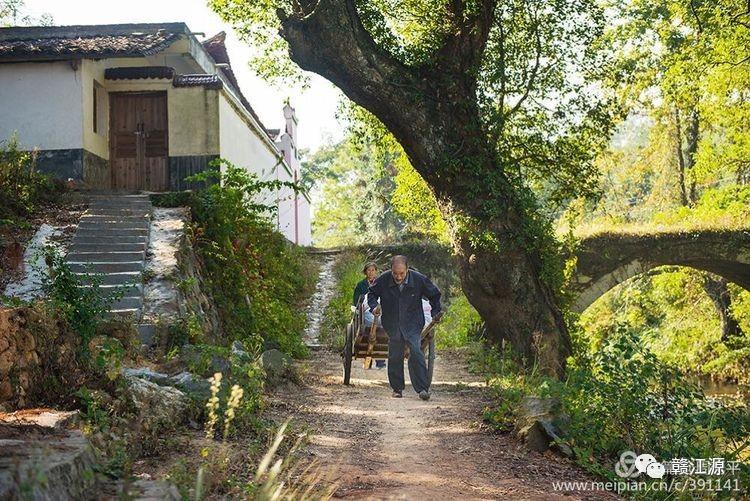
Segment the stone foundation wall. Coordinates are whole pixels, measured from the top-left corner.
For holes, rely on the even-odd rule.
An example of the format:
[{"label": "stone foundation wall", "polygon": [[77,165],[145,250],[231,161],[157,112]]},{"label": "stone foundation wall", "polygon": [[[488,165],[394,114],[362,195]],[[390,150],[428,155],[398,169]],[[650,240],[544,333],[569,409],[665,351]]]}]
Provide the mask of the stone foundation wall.
[{"label": "stone foundation wall", "polygon": [[70,389],[73,379],[77,377],[77,367],[75,361],[76,335],[70,332],[66,325],[47,313],[41,306],[8,309],[0,309],[0,407],[9,411],[43,402],[52,403],[55,398],[61,398],[65,392],[61,388]]}]

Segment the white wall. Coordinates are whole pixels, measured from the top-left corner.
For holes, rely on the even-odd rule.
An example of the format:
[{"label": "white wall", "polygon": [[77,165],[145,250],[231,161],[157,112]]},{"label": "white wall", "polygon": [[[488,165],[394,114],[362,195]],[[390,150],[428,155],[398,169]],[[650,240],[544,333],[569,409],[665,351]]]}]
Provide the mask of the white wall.
[{"label": "white wall", "polygon": [[260,137],[262,133],[253,129],[242,116],[241,112],[237,110],[226,94],[222,92],[219,98],[219,129],[220,133],[219,144],[221,157],[240,167],[244,168],[258,176],[262,180],[268,180],[275,179],[275,170],[280,154],[270,145]]},{"label": "white wall", "polygon": [[[285,170],[280,162],[281,155],[269,140],[250,123],[245,111],[238,106],[226,92],[222,91],[219,97],[219,132],[220,157],[227,160],[236,166],[244,169],[254,174],[262,181],[277,180],[277,169]],[[277,198],[276,193],[266,192],[259,197],[258,202],[267,205],[277,205]],[[282,231],[287,238],[294,236]],[[281,230],[277,224],[277,229]]]},{"label": "white wall", "polygon": [[38,148],[43,150],[64,149],[79,149],[83,147],[82,104],[82,79],[80,69],[74,70],[69,62],[56,62],[52,63],[32,63],[0,64],[0,141],[7,139],[17,130],[20,147],[24,149]]},{"label": "white wall", "polygon": [[[305,246],[311,245],[311,220],[309,203],[302,194],[295,194],[293,190],[285,188],[278,193],[279,221],[279,227],[282,233],[290,235],[289,239],[297,244]],[[301,180],[301,164],[299,159],[296,145],[297,129],[297,122],[295,110],[288,104],[283,109],[285,120],[285,131],[281,136],[276,144],[278,149],[283,153],[286,162],[292,173],[278,171],[278,180],[295,182]]]}]

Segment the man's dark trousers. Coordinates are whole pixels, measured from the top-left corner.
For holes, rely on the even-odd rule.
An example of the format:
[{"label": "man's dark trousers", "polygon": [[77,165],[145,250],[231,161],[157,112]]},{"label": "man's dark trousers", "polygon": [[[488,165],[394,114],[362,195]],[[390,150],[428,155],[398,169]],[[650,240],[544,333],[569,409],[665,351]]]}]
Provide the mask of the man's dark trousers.
[{"label": "man's dark trousers", "polygon": [[405,382],[403,366],[404,354],[404,346],[408,344],[410,348],[410,354],[408,362],[408,366],[411,383],[414,389],[417,393],[429,390],[429,385],[427,371],[427,367],[424,355],[421,349],[421,331],[405,333],[399,328],[399,332],[392,336],[389,331],[388,374],[389,382],[392,388],[396,391],[403,391],[405,387]]},{"label": "man's dark trousers", "polygon": [[425,296],[430,302],[433,319],[441,310],[440,299],[442,294],[427,277],[415,270],[409,269],[406,277],[402,284],[396,284],[390,271],[382,273],[369,287],[367,301],[371,310],[376,310],[379,298],[382,311],[382,325],[389,336],[389,345],[388,368],[389,382],[393,390],[400,392],[404,389],[403,359],[404,345],[410,346],[409,371],[413,388],[417,393],[430,390],[427,375],[427,368],[421,348],[421,335],[425,322],[422,300]]}]

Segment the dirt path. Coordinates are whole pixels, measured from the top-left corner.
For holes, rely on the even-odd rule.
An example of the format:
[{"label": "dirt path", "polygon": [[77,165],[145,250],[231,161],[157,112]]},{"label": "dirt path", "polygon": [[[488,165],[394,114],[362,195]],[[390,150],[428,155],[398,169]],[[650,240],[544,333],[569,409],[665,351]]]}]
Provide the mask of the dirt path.
[{"label": "dirt path", "polygon": [[335,497],[354,499],[464,500],[473,499],[553,500],[558,499],[617,499],[612,494],[591,492],[553,492],[552,481],[589,481],[593,479],[569,461],[550,453],[542,454],[528,451],[511,436],[494,433],[481,424],[481,411],[489,402],[482,380],[469,374],[457,355],[437,356],[432,399],[428,402],[421,402],[408,384],[403,399],[392,398],[385,370],[366,370],[355,360],[350,388],[342,385],[340,357],[321,350],[302,368],[305,385],[279,388],[272,399],[269,411],[279,417],[290,416],[307,424],[313,431],[311,442],[305,452],[315,459],[338,485]]}]

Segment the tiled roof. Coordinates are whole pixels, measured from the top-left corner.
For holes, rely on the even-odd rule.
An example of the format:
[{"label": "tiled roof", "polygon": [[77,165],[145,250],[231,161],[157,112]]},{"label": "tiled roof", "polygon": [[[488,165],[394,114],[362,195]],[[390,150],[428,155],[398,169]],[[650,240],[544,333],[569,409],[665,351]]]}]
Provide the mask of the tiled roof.
[{"label": "tiled roof", "polygon": [[210,89],[220,89],[224,86],[218,75],[200,74],[186,74],[184,75],[178,75],[174,77],[173,83],[174,87],[184,87],[203,86]]},{"label": "tiled roof", "polygon": [[93,58],[139,56],[146,56],[156,54],[176,41],[179,36],[188,32],[187,26],[183,23],[86,25],[76,26],[0,28],[0,61],[46,60],[80,58]]},{"label": "tiled roof", "polygon": [[105,69],[105,79],[110,80],[133,79],[171,79],[175,76],[174,68],[163,66],[146,66],[142,67],[117,67]]}]

